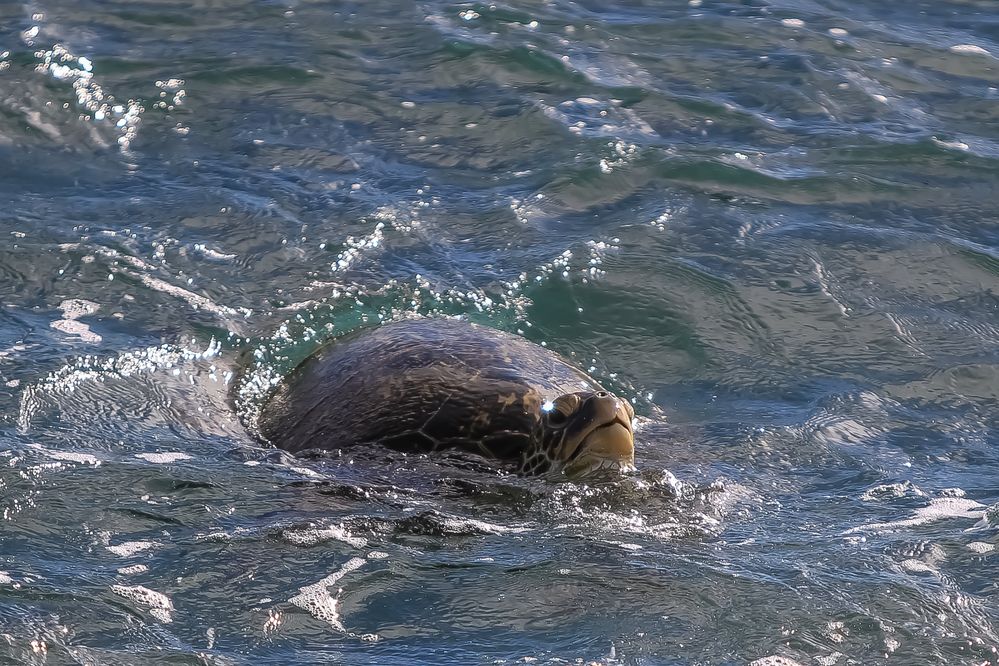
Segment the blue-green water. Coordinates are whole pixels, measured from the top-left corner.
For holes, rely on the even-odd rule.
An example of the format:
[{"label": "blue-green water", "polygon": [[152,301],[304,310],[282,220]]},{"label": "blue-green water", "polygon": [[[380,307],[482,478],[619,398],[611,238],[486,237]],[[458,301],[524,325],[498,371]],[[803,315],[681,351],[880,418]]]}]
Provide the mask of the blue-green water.
[{"label": "blue-green water", "polygon": [[[889,3],[871,0],[397,2],[89,0],[0,3],[0,662],[43,664],[820,664],[995,664],[999,658],[999,6],[994,0]],[[632,400],[645,421],[638,437],[638,475],[595,487],[507,476],[469,459],[430,460],[373,450],[300,461],[265,447],[246,433],[264,386],[338,331],[415,314],[462,315],[545,343]]]}]

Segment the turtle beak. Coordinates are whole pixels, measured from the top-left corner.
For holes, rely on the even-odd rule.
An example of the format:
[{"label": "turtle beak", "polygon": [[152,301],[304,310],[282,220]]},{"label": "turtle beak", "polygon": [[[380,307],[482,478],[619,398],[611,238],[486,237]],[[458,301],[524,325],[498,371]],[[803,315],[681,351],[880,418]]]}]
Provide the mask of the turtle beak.
[{"label": "turtle beak", "polygon": [[622,471],[634,470],[634,438],[632,422],[634,411],[628,402],[604,392],[593,394],[582,403],[574,416],[572,439],[579,441],[562,468],[566,475],[572,477],[584,476],[599,469],[616,469]]}]

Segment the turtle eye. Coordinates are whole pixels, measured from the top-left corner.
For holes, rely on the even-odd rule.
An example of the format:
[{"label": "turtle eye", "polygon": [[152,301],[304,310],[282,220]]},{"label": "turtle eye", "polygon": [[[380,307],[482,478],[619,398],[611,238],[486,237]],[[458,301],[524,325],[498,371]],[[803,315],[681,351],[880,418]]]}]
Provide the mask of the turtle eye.
[{"label": "turtle eye", "polygon": [[550,426],[559,427],[565,425],[568,417],[558,409],[554,409],[547,413],[547,422]]}]

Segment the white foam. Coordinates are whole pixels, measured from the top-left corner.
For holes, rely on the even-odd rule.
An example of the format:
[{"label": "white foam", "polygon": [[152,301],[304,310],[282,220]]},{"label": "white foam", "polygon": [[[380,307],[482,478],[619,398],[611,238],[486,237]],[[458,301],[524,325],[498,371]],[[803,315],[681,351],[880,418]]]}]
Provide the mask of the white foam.
[{"label": "white foam", "polygon": [[91,454],[72,452],[50,450],[40,445],[32,443],[28,446],[43,453],[51,459],[68,462],[73,462],[81,464],[87,464],[95,466],[99,466],[101,462],[98,458]]},{"label": "white foam", "polygon": [[864,525],[846,530],[843,534],[872,531],[890,531],[909,527],[913,527],[947,518],[980,519],[984,517],[986,506],[975,501],[963,498],[945,497],[931,499],[929,505],[915,510],[912,517],[896,521]]},{"label": "white foam", "polygon": [[61,302],[58,308],[63,311],[65,319],[73,320],[96,313],[100,309],[100,305],[94,302],[82,299],[66,299]]},{"label": "white foam", "polygon": [[446,532],[458,534],[472,532],[478,532],[496,535],[510,533],[521,533],[530,531],[529,528],[519,527],[507,527],[473,519],[446,517],[441,522],[441,526]]},{"label": "white foam", "polygon": [[931,137],[931,140],[937,145],[941,147],[965,152],[969,152],[971,149],[970,145],[962,141],[957,140],[951,141],[940,140],[935,137]]},{"label": "white foam", "polygon": [[164,464],[176,462],[182,460],[188,460],[193,458],[189,455],[181,452],[158,452],[154,453],[140,453],[135,455],[135,457],[157,464]]},{"label": "white foam", "polygon": [[928,563],[921,560],[909,558],[901,562],[901,567],[906,571],[918,573],[938,573],[937,569]]},{"label": "white foam", "polygon": [[130,541],[112,546],[106,546],[106,549],[110,552],[121,557],[129,557],[135,554],[154,548],[157,544],[149,541]]},{"label": "white foam", "polygon": [[50,327],[68,335],[79,337],[82,341],[90,343],[99,343],[103,340],[102,336],[93,332],[88,325],[78,321],[70,319],[59,319],[50,323]]},{"label": "white foam", "polygon": [[145,572],[149,570],[148,566],[141,564],[137,564],[129,566],[118,568],[116,572],[122,575],[133,575]]},{"label": "white foam", "polygon": [[826,625],[825,630],[822,632],[824,636],[834,643],[842,643],[846,638],[849,633],[842,621],[829,621]]},{"label": "white foam", "polygon": [[163,594],[142,586],[111,585],[111,591],[116,594],[150,609],[150,614],[156,619],[164,623],[172,622],[173,605],[169,598]]},{"label": "white foam", "polygon": [[250,533],[250,529],[245,527],[235,527],[231,533],[221,530],[204,534],[199,534],[195,535],[195,541],[224,542],[230,541]]},{"label": "white foam", "polygon": [[10,576],[8,572],[4,571],[0,571],[0,584],[6,585],[10,585],[14,582],[13,578]]},{"label": "white foam", "polygon": [[221,261],[229,261],[236,258],[238,256],[233,253],[225,253],[208,247],[204,244],[194,244],[194,249],[206,257],[210,259]]},{"label": "white foam", "polygon": [[[814,259],[812,260],[820,290],[827,297],[836,305],[842,316],[849,317],[849,308],[833,292],[830,286],[829,278],[822,264],[818,261]],[[864,436],[868,434],[865,427],[854,421],[846,419],[842,421],[838,429],[828,426],[834,430],[835,437],[841,434],[851,435],[856,434],[851,431],[854,429],[863,434],[857,436]],[[854,443],[847,440],[845,440],[849,443]]]},{"label": "white foam", "polygon": [[749,663],[749,666],[803,666],[801,662],[779,655],[772,655],[757,659]]},{"label": "white foam", "polygon": [[367,540],[361,537],[355,537],[348,531],[339,526],[331,526],[324,528],[313,528],[301,530],[286,530],[281,534],[286,540],[296,545],[309,546],[331,540],[341,541],[357,548],[364,548],[367,544]]},{"label": "white foam", "polygon": [[100,465],[101,461],[93,455],[89,454],[68,452],[48,451],[48,454],[53,458],[57,460],[93,465],[95,467]]},{"label": "white foam", "polygon": [[81,317],[94,314],[100,309],[100,305],[94,302],[82,299],[67,299],[62,301],[58,307],[64,314],[63,318],[50,323],[50,327],[70,335],[79,336],[84,342],[98,343],[102,341],[102,337],[91,330],[89,326],[77,320]]},{"label": "white foam", "polygon": [[804,27],[805,23],[803,20],[794,18],[786,18],[781,21],[781,24],[786,27],[799,28]]},{"label": "white foam", "polygon": [[950,47],[950,51],[955,53],[968,54],[991,55],[989,51],[982,47],[972,44],[958,44]]},{"label": "white foam", "polygon": [[984,554],[996,550],[996,545],[990,543],[984,542],[976,542],[967,543],[967,548],[972,551],[977,553]]},{"label": "white foam", "polygon": [[[376,249],[383,244],[385,223],[380,221],[375,224],[374,230],[370,234],[359,237],[348,236],[343,242],[345,249],[339,253],[336,261],[331,264],[331,272],[336,272],[346,270],[356,263],[364,254],[366,250]],[[395,213],[386,213],[378,211],[384,215],[390,215]]]},{"label": "white foam", "polygon": [[219,305],[207,298],[149,275],[132,273],[133,277],[138,278],[143,284],[151,289],[176,297],[186,302],[195,310],[204,310],[212,313],[223,319],[241,314],[237,310],[223,305]]},{"label": "white foam", "polygon": [[335,629],[342,632],[347,632],[340,619],[338,608],[338,600],[330,592],[329,588],[335,584],[347,574],[359,568],[365,564],[366,560],[362,558],[352,558],[337,571],[317,582],[300,588],[300,593],[288,600],[294,605],[304,610],[317,619],[326,622]]},{"label": "white foam", "polygon": [[291,465],[287,465],[289,469],[304,476],[308,478],[324,478],[322,474],[310,469],[309,468]]},{"label": "white foam", "polygon": [[882,484],[869,489],[861,495],[861,499],[868,501],[882,501],[886,499],[891,499],[903,497],[910,494],[917,496],[924,496],[924,493],[908,481],[889,484]]}]

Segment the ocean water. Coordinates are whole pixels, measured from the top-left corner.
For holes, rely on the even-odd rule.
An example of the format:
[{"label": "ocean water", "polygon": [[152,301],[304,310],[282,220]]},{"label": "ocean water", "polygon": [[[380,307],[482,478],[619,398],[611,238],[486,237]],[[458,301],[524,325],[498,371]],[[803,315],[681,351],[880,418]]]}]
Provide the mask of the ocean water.
[{"label": "ocean water", "polygon": [[[999,664],[999,5],[993,0],[689,0],[514,0],[498,3],[289,0],[41,0],[0,6],[0,664],[751,664],[756,665]],[[324,458],[297,459],[265,446],[248,432],[267,387],[328,337],[387,319],[459,315],[548,345],[633,402],[640,417],[635,475],[595,484],[518,477],[464,456],[436,458],[348,448]]]}]

